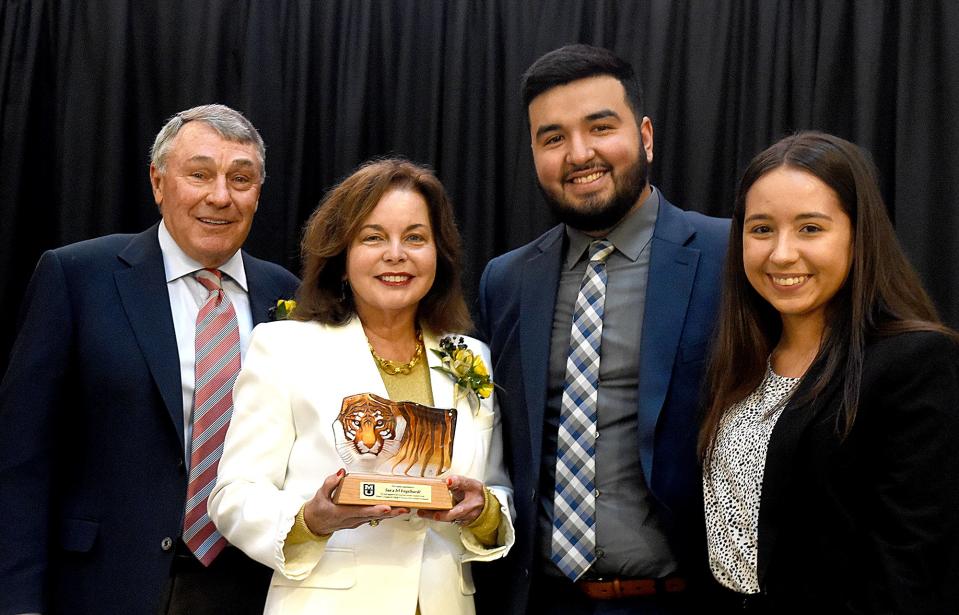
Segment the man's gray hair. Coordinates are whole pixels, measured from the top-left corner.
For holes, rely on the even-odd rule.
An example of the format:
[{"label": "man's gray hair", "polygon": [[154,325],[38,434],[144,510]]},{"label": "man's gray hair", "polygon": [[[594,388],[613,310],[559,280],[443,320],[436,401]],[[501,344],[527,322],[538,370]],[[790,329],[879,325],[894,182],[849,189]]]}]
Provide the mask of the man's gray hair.
[{"label": "man's gray hair", "polygon": [[249,120],[236,110],[221,104],[209,104],[195,107],[175,114],[170,118],[157,135],[151,149],[151,164],[161,173],[165,171],[166,159],[176,136],[185,124],[192,121],[201,122],[211,127],[224,139],[244,144],[252,144],[255,148],[260,168],[261,184],[265,179],[265,145],[259,133]]}]

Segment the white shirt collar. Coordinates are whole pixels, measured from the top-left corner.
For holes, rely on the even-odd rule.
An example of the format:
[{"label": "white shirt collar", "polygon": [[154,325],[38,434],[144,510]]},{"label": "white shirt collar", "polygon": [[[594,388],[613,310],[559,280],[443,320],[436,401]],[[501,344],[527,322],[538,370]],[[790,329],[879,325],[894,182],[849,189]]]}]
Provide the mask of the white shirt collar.
[{"label": "white shirt collar", "polygon": [[[183,251],[170,234],[164,221],[160,221],[158,233],[158,237],[163,259],[166,278],[167,283],[173,281],[203,268],[203,265],[191,258]],[[241,253],[239,249],[228,261],[218,268],[226,274],[240,286],[244,291],[248,292],[247,282]]]}]

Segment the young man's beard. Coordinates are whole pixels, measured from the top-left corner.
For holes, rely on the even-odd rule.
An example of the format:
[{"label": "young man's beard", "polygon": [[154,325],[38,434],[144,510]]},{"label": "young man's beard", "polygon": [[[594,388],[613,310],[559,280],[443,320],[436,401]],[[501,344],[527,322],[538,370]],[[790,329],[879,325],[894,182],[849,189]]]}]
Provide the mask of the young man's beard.
[{"label": "young man's beard", "polygon": [[551,210],[558,220],[577,230],[588,232],[610,229],[623,219],[639,198],[646,186],[648,177],[648,166],[645,150],[640,146],[636,162],[625,170],[621,176],[614,177],[614,195],[607,200],[589,199],[579,205],[572,204],[566,200],[555,196],[544,188],[541,183],[537,182],[539,189]]}]

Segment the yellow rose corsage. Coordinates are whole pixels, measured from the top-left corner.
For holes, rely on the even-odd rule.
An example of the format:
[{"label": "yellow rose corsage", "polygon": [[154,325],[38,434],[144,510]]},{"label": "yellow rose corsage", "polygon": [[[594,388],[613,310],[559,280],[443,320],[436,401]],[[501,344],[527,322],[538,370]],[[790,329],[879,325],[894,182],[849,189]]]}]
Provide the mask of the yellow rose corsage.
[{"label": "yellow rose corsage", "polygon": [[275,305],[270,308],[270,320],[286,320],[291,316],[296,307],[296,301],[292,299],[278,299],[275,304]]},{"label": "yellow rose corsage", "polygon": [[441,359],[441,365],[431,368],[437,371],[447,374],[454,380],[454,403],[458,402],[461,395],[466,394],[470,400],[474,413],[478,408],[480,399],[489,398],[494,388],[488,368],[482,358],[470,350],[462,337],[446,336],[439,341],[440,349],[430,349]]}]

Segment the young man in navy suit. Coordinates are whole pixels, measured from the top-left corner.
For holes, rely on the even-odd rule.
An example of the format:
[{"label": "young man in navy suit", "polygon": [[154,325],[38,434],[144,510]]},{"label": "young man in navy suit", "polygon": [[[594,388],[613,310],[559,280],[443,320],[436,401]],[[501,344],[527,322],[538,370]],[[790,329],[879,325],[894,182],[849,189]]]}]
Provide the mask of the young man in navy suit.
[{"label": "young man in navy suit", "polygon": [[[195,373],[198,314],[205,303],[229,300],[235,320],[230,349],[242,353],[254,325],[267,319],[270,305],[294,293],[298,279],[281,267],[251,257],[240,250],[250,230],[265,175],[263,141],[248,119],[223,105],[206,105],[178,113],[160,130],[152,150],[150,179],[162,220],[141,234],[106,236],[52,250],[42,255],[26,294],[22,323],[0,391],[0,524],[0,614],[31,613],[56,614],[261,613],[271,571],[229,546],[220,551],[188,547],[183,540],[185,512],[204,498],[202,492],[188,505],[188,479],[192,463]],[[210,290],[192,273],[211,269],[223,288]],[[204,457],[204,467],[219,462],[216,454]],[[229,395],[229,379],[219,395]],[[216,426],[224,429],[229,411]]]},{"label": "young man in navy suit", "polygon": [[648,166],[653,162],[653,127],[642,111],[640,88],[630,65],[605,49],[571,44],[538,58],[522,78],[533,158],[541,192],[561,223],[530,243],[490,261],[482,277],[479,296],[480,328],[491,348],[515,498],[517,543],[504,563],[477,570],[479,607],[487,613],[694,613],[705,556],[700,474],[695,451],[700,386],[705,356],[718,305],[720,272],[728,236],[729,222],[678,209],[648,182]]}]

